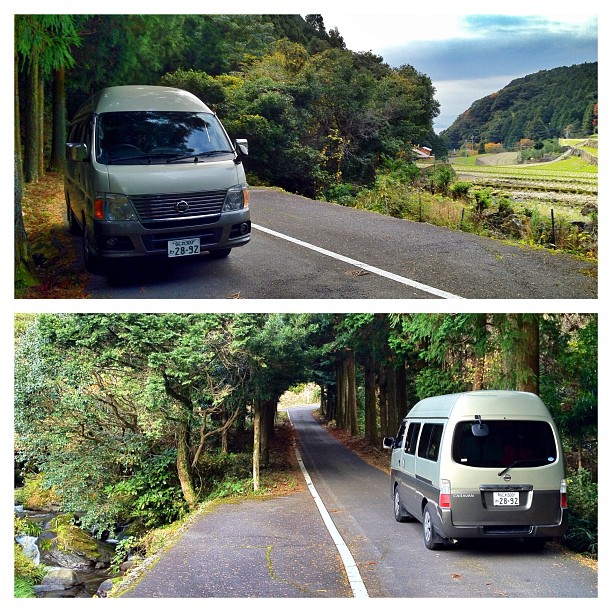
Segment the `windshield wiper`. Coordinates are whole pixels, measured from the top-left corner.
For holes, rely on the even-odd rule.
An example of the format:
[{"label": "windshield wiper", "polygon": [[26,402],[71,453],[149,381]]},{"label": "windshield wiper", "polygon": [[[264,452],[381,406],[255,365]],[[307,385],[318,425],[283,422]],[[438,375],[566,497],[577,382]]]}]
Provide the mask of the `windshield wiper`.
[{"label": "windshield wiper", "polygon": [[210,150],[208,151],[204,151],[197,153],[188,153],[168,158],[165,163],[171,163],[175,161],[179,161],[184,159],[195,158],[196,163],[199,157],[207,157],[222,154],[228,154],[234,152],[230,150]]},{"label": "windshield wiper", "polygon": [[136,154],[138,155],[119,156],[115,157],[111,155],[107,159],[106,163],[114,163],[123,161],[142,160],[147,160],[149,164],[154,159],[167,156],[163,154]]},{"label": "windshield wiper", "polygon": [[546,464],[551,462],[551,457],[547,458],[525,459],[515,461],[511,464],[503,469],[502,471],[498,473],[498,476],[502,476],[508,471],[519,464],[542,463],[542,465],[546,465]]}]

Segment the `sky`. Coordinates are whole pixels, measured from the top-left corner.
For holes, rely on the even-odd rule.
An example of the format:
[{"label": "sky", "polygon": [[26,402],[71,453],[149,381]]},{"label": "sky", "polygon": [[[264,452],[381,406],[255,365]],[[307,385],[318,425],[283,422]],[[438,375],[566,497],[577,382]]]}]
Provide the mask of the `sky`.
[{"label": "sky", "polygon": [[[534,10],[527,14],[493,14],[494,1],[482,6],[483,13],[457,14],[446,12],[442,14],[411,13],[406,10],[407,2],[402,12],[380,12],[376,14],[335,12],[333,6],[321,12],[327,30],[337,27],[348,48],[353,51],[371,51],[382,56],[385,62],[395,67],[408,64],[430,77],[436,90],[436,98],[441,105],[440,112],[434,123],[436,131],[446,128],[476,100],[500,90],[512,80],[541,70],[598,60],[598,16],[594,11],[589,14],[537,14],[538,8],[547,3],[533,1],[529,5]],[[592,10],[593,4],[589,3],[587,7]],[[470,2],[470,8],[478,3]]]}]

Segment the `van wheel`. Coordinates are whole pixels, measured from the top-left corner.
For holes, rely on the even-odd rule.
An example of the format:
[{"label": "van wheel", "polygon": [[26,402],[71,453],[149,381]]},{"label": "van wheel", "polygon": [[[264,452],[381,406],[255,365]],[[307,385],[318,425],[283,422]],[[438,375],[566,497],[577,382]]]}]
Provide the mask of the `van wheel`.
[{"label": "van wheel", "polygon": [[221,259],[226,258],[230,254],[232,249],[230,248],[224,248],[226,249],[221,249],[213,250],[209,252],[209,256],[213,259]]},{"label": "van wheel", "polygon": [[81,236],[82,231],[71,208],[70,203],[68,198],[66,198],[66,209],[68,225],[70,234],[74,236]]},{"label": "van wheel", "polygon": [[93,274],[104,274],[104,266],[100,259],[90,253],[89,244],[88,232],[85,218],[83,218],[82,235],[82,251],[84,266],[87,271]]},{"label": "van wheel", "polygon": [[433,514],[434,511],[432,505],[428,503],[425,508],[423,515],[423,534],[425,547],[431,550],[438,550],[442,547],[443,539],[435,532]]},{"label": "van wheel", "polygon": [[403,511],[400,494],[399,488],[396,484],[394,491],[394,499],[393,497],[394,505],[394,517],[397,522],[405,522],[407,519]]}]

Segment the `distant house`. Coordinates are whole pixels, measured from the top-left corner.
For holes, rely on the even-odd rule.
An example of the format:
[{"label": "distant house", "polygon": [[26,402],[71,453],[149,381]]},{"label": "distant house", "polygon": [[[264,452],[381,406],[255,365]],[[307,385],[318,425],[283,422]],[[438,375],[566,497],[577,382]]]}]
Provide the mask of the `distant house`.
[{"label": "distant house", "polygon": [[422,160],[430,161],[434,161],[436,156],[432,154],[432,149],[428,147],[418,145],[412,148],[412,151],[418,161],[424,161]]}]

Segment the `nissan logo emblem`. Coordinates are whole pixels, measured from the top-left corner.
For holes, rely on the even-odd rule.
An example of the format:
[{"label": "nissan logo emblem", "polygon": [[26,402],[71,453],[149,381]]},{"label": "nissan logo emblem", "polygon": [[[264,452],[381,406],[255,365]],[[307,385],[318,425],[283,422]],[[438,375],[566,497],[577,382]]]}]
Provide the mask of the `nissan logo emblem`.
[{"label": "nissan logo emblem", "polygon": [[506,482],[510,481],[511,480],[511,476],[509,474],[505,474],[503,478]]},{"label": "nissan logo emblem", "polygon": [[176,212],[179,213],[185,213],[187,212],[189,208],[189,204],[185,200],[181,200],[176,203],[174,207]]}]

